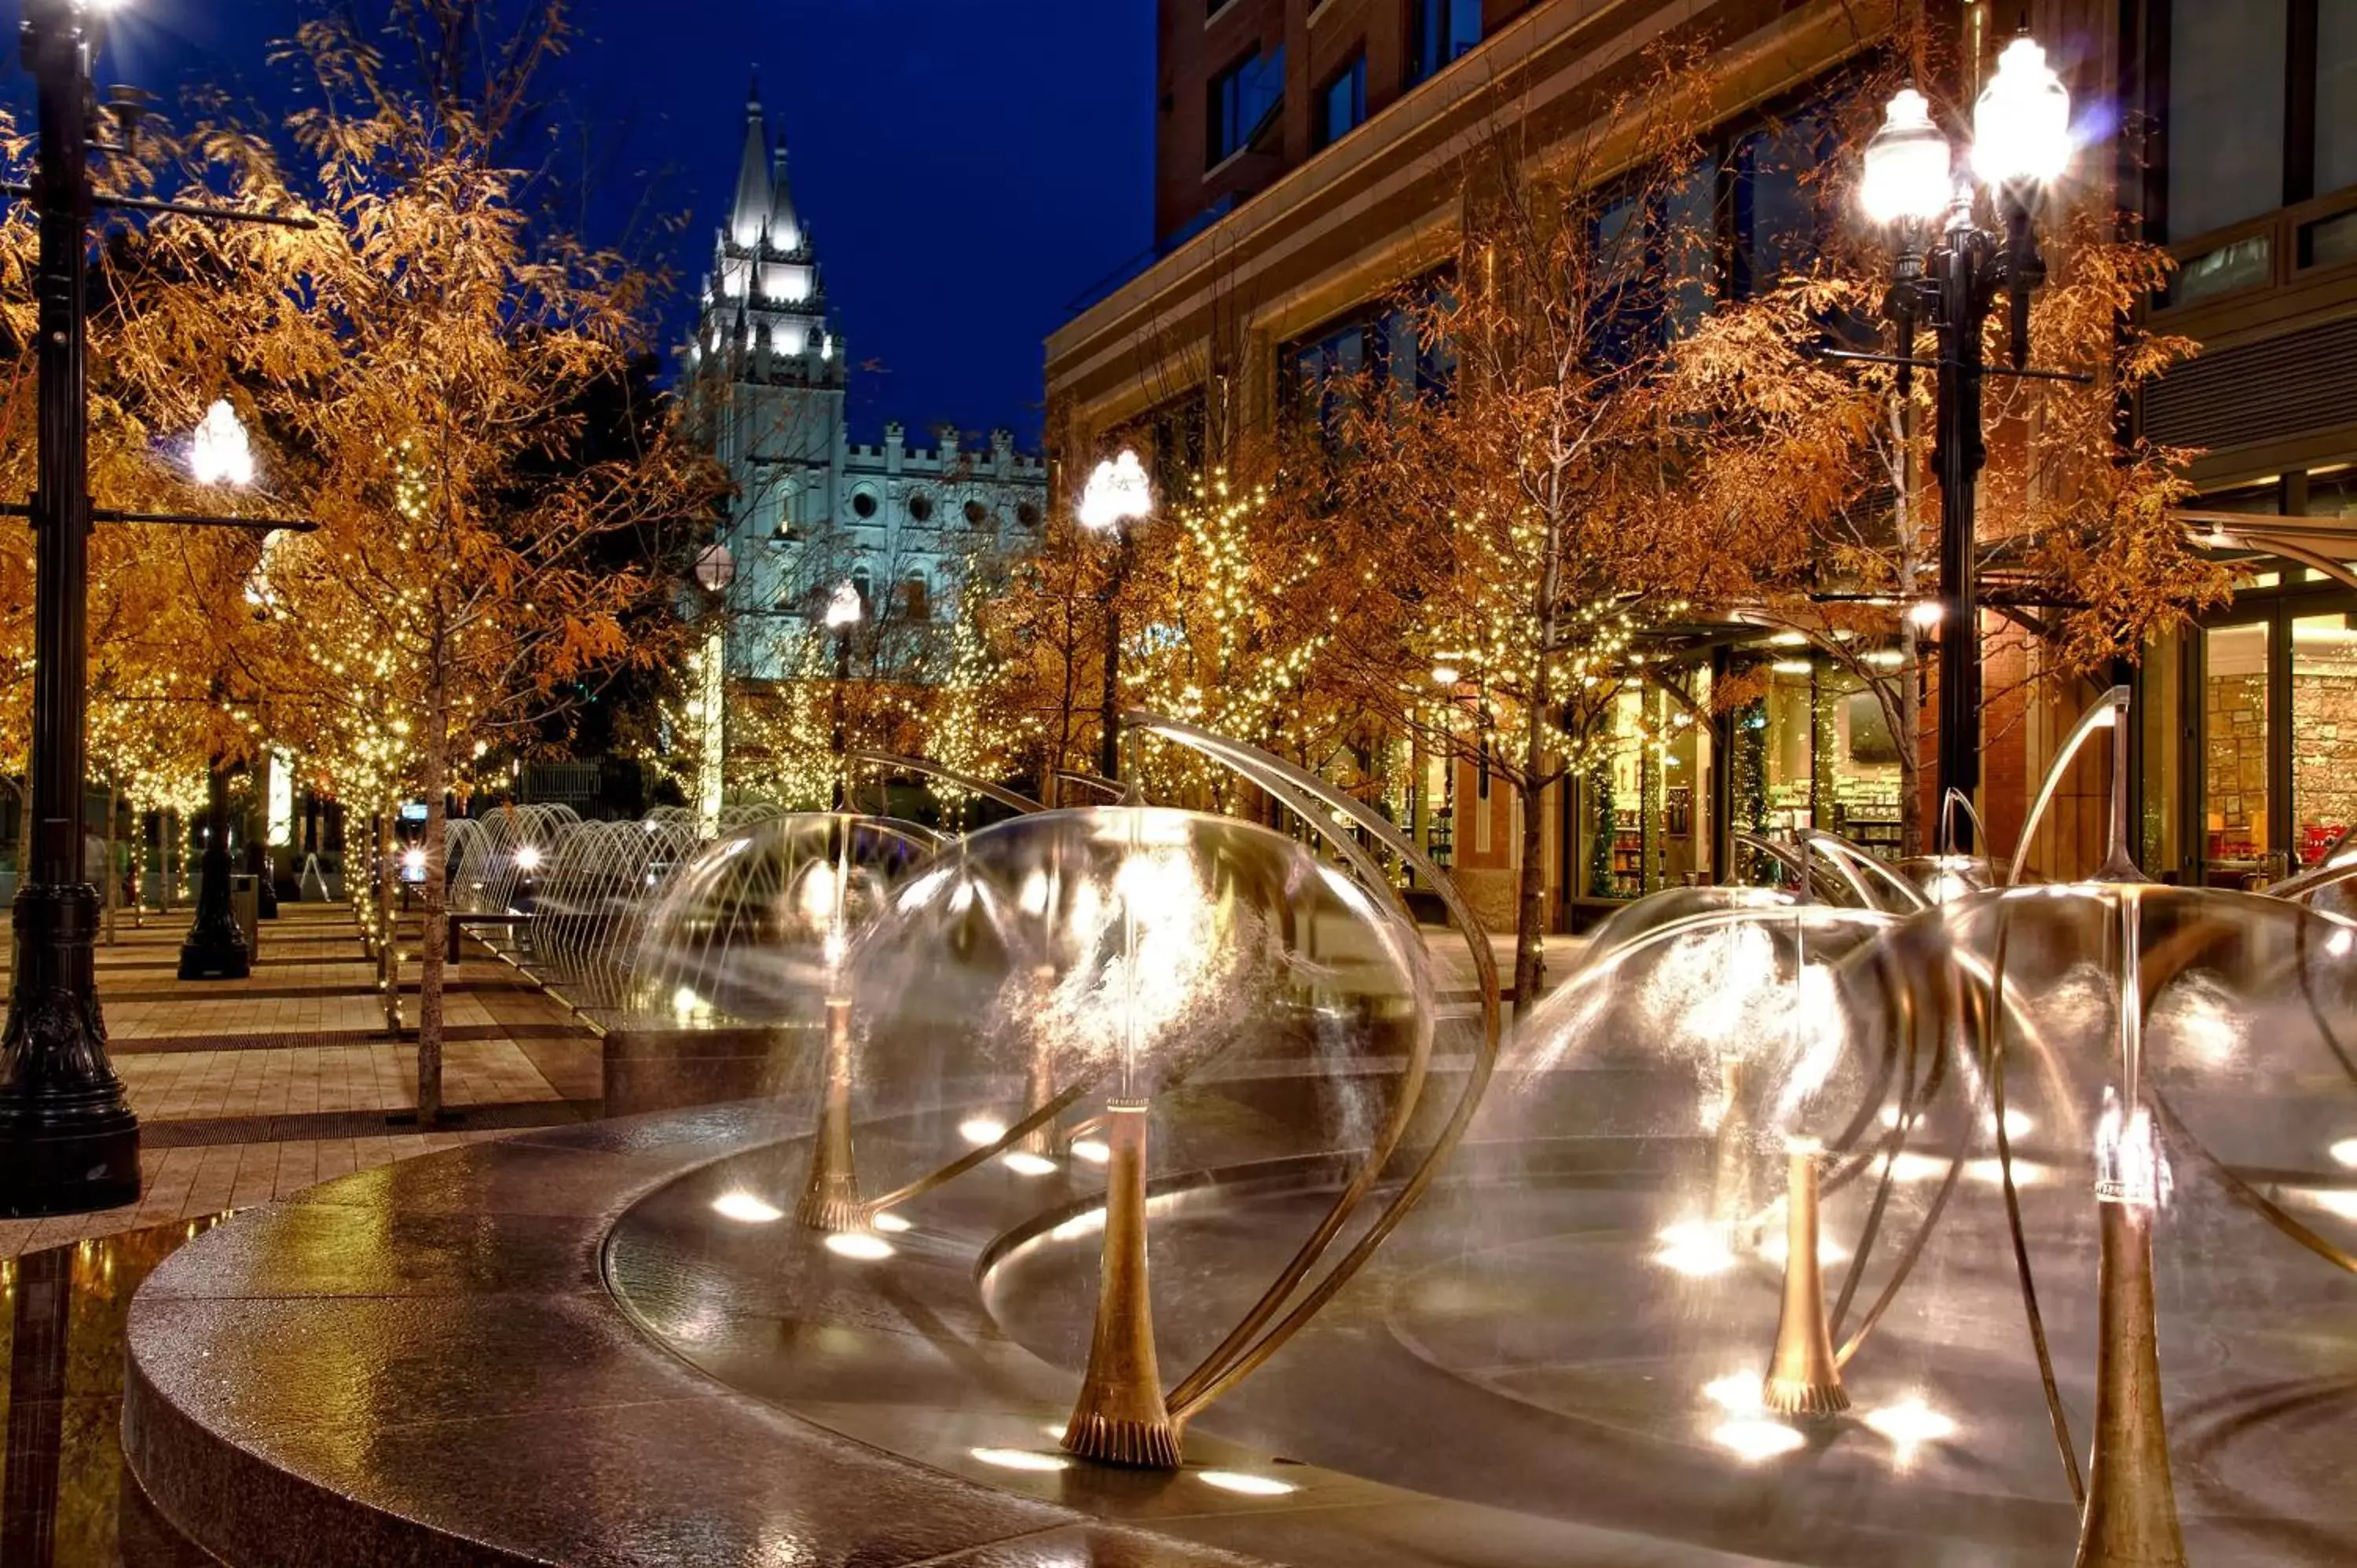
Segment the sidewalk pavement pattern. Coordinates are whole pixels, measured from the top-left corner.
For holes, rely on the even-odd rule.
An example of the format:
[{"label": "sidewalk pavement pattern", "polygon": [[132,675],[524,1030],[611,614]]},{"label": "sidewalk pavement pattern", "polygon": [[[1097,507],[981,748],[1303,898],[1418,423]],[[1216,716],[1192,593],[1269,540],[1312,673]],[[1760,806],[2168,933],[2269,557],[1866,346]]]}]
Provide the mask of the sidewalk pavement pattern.
[{"label": "sidewalk pavement pattern", "polygon": [[[136,1204],[92,1214],[0,1221],[0,1258],[83,1238],[264,1202],[339,1175],[507,1132],[597,1116],[602,1070],[597,1039],[563,1007],[478,947],[448,976],[444,1093],[452,1125],[423,1133],[414,1127],[415,1041],[389,1035],[374,973],[349,906],[287,903],[263,926],[250,978],[180,982],[176,962],[189,914],[117,915],[117,941],[97,948],[99,987],[112,1058],[142,1125],[143,1196]],[[411,962],[403,1010],[414,1035],[415,964]]]}]

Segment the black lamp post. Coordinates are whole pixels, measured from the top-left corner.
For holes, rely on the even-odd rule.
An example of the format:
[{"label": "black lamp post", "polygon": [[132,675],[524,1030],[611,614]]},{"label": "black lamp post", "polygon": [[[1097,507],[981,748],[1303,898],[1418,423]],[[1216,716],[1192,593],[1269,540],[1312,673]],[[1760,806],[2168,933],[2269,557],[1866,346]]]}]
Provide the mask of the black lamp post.
[{"label": "black lamp post", "polygon": [[[4,190],[38,209],[37,490],[29,505],[10,503],[0,510],[29,518],[35,534],[36,660],[30,768],[31,853],[13,908],[15,957],[6,1024],[0,1030],[0,1214],[25,1216],[89,1211],[134,1202],[140,1191],[137,1124],[109,1061],[92,963],[100,900],[83,863],[87,694],[87,537],[93,521],[307,529],[314,525],[94,509],[88,492],[85,291],[90,214],[98,207],[309,228],[306,220],[94,191],[89,179],[88,151],[98,140],[99,110],[91,73],[110,0],[24,0],[20,53],[36,83],[38,145],[35,184]],[[110,108],[126,143],[134,133],[145,96],[120,90]]]},{"label": "black lamp post", "polygon": [[201,883],[192,924],[180,950],[178,972],[179,979],[242,979],[250,975],[251,951],[232,909],[230,886],[232,863],[229,842],[230,822],[227,764],[218,754],[210,760],[208,774],[209,832],[200,865]]},{"label": "black lamp post", "polygon": [[[1984,328],[2001,294],[2009,305],[2009,365],[1995,374],[2040,375],[2028,369],[2029,298],[2046,277],[2032,220],[2040,188],[2061,175],[2071,150],[2068,96],[2038,45],[2024,35],[2009,45],[1975,107],[1967,173],[1954,168],[1951,144],[1930,118],[1927,101],[1910,86],[1895,95],[1866,151],[1861,201],[1868,216],[1891,232],[1897,261],[1885,308],[1898,341],[1893,356],[1856,356],[1896,361],[1902,397],[1909,384],[1918,328],[1929,326],[1937,340],[1935,462],[1942,492],[1939,601],[1910,611],[1938,627],[1939,691],[1936,817],[1944,821],[1951,792],[1971,802],[1980,782],[1980,658],[1975,567],[1975,485],[1986,456],[1983,437]],[[2003,232],[1981,228],[1974,215],[1976,182],[1990,186]],[[1971,850],[1970,814],[1956,815],[1957,842],[1941,849]]]},{"label": "black lamp post", "polygon": [[87,224],[92,200],[86,171],[93,107],[90,65],[102,25],[74,0],[27,0],[21,35],[23,57],[37,83],[38,146],[35,188],[39,225],[37,279],[38,404],[37,487],[31,508],[37,579],[35,682],[29,808],[34,817],[28,873],[13,903],[15,953],[8,1015],[0,1037],[0,1208],[14,1216],[73,1212],[128,1204],[139,1196],[138,1126],[107,1058],[91,952],[100,904],[83,867],[86,687],[87,534],[91,521],[88,483],[84,351]]},{"label": "black lamp post", "polygon": [[1141,521],[1151,513],[1151,484],[1134,451],[1124,450],[1114,458],[1101,462],[1091,475],[1077,510],[1078,521],[1093,531],[1116,534],[1116,556],[1103,596],[1106,626],[1101,709],[1100,776],[1108,780],[1120,781],[1120,718],[1119,670],[1122,644],[1119,596],[1135,563],[1135,535],[1125,524]]}]

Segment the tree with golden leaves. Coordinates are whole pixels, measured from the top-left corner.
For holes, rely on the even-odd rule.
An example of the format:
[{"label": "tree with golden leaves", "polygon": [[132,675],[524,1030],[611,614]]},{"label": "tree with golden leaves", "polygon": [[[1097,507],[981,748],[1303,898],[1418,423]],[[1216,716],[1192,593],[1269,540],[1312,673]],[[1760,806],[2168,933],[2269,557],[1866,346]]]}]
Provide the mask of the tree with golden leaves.
[{"label": "tree with golden leaves", "polygon": [[715,477],[652,407],[626,406],[653,282],[618,255],[591,250],[527,217],[531,174],[509,156],[509,138],[529,108],[533,72],[565,38],[561,5],[536,0],[509,31],[471,0],[397,0],[394,27],[415,46],[414,62],[396,66],[347,17],[307,22],[287,53],[312,101],[289,124],[310,170],[303,185],[323,225],[311,238],[301,308],[319,357],[270,388],[265,417],[299,454],[317,533],[287,540],[273,557],[270,580],[296,638],[280,683],[318,696],[307,753],[386,773],[426,801],[418,1057],[420,1124],[439,1117],[447,796],[469,787],[472,764],[496,747],[533,745],[609,672],[662,660],[672,649],[632,631],[632,616],[665,593],[663,537],[705,510]]},{"label": "tree with golden leaves", "polygon": [[1447,359],[1445,386],[1421,391],[1377,381],[1358,390],[1335,437],[1330,500],[1313,489],[1304,510],[1329,510],[1338,552],[1357,567],[1355,596],[1337,618],[1336,656],[1364,706],[1443,758],[1478,762],[1516,796],[1523,811],[1514,908],[1516,994],[1531,999],[1542,985],[1545,909],[1542,798],[1553,786],[1607,764],[1620,693],[1648,679],[1647,637],[1705,604],[1738,596],[1794,519],[1832,502],[1842,486],[1816,460],[1828,438],[1813,409],[1760,399],[1752,383],[1687,354],[1692,301],[1679,290],[1680,259],[1706,252],[1706,234],[1679,216],[1709,207],[1688,199],[1695,82],[1667,66],[1594,116],[1591,126],[1541,173],[1513,132],[1499,133],[1465,159],[1460,241],[1447,285],[1405,296],[1426,354]]}]

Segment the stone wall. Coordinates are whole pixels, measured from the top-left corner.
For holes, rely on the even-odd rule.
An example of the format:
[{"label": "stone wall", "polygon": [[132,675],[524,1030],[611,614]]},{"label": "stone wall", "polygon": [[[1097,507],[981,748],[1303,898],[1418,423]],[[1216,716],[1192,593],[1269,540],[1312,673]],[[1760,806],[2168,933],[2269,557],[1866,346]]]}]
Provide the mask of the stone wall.
[{"label": "stone wall", "polygon": [[2211,823],[2210,832],[2223,832],[2229,841],[2250,838],[2255,815],[2265,812],[2267,793],[2266,679],[2264,673],[2210,676],[2204,691],[2205,797],[2204,812],[2222,818],[2222,828]]},{"label": "stone wall", "polygon": [[[2294,793],[2299,826],[2337,829],[2357,821],[2357,655],[2330,645],[2322,650],[2304,643],[2297,647],[2294,671],[2292,753]],[[2311,845],[2296,843],[2296,851],[2313,854]]]}]

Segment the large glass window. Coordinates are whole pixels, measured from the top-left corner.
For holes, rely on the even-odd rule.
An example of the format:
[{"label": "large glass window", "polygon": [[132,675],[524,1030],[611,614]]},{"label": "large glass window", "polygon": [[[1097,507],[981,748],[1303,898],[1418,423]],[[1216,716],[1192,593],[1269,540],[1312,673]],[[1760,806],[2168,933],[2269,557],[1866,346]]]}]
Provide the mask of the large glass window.
[{"label": "large glass window", "polygon": [[1366,59],[1362,51],[1334,79],[1319,96],[1317,145],[1321,148],[1337,141],[1366,118]]},{"label": "large glass window", "polygon": [[2170,239],[2189,238],[2274,209],[2283,201],[2288,5],[2286,0],[2170,0],[2166,138],[2167,225]]},{"label": "large glass window", "polygon": [[1284,80],[1284,48],[1282,45],[1264,53],[1258,50],[1214,76],[1208,84],[1207,166],[1215,166],[1246,147],[1281,109]]},{"label": "large glass window", "polygon": [[2315,116],[2315,194],[2322,195],[2357,183],[2357,0],[2318,0],[2317,81]]},{"label": "large glass window", "polygon": [[1805,268],[1822,247],[1823,211],[1816,175],[1832,152],[1826,124],[1814,113],[1803,113],[1740,139],[1733,159],[1734,292],[1739,298],[1768,286]]},{"label": "large glass window", "polygon": [[1407,81],[1412,85],[1426,80],[1475,47],[1480,41],[1482,26],[1481,0],[1412,0],[1409,8],[1408,67]]}]

